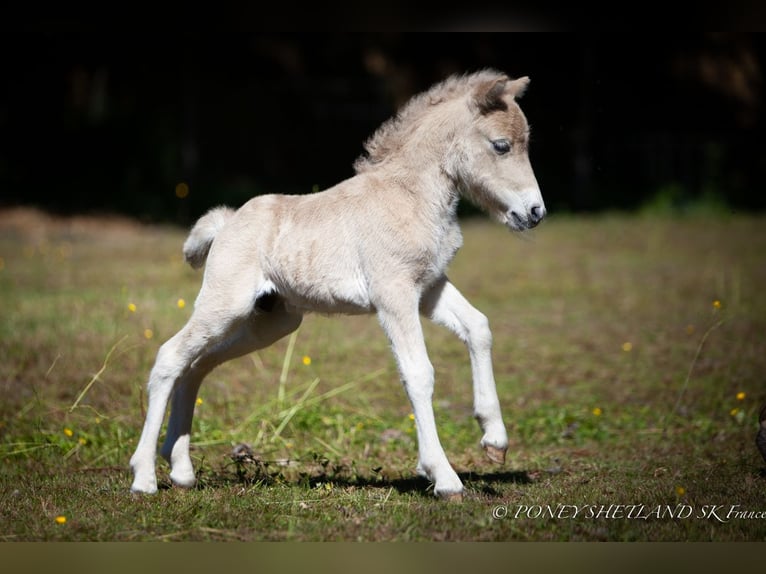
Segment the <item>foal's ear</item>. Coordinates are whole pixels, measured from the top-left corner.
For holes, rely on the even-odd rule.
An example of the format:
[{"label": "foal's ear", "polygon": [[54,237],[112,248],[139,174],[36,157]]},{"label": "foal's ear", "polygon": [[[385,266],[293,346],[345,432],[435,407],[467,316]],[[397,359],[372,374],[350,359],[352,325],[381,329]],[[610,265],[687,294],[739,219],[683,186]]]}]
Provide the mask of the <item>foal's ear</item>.
[{"label": "foal's ear", "polygon": [[502,111],[507,110],[508,106],[503,98],[509,81],[508,77],[502,77],[493,81],[480,84],[474,92],[474,96],[475,102],[481,114],[485,115],[495,111]]},{"label": "foal's ear", "polygon": [[520,98],[524,93],[529,85],[530,79],[526,76],[513,80],[504,76],[493,81],[484,83],[478,86],[474,94],[476,104],[481,114],[485,115],[493,111],[504,111],[509,108],[503,96],[509,95],[515,99]]},{"label": "foal's ear", "polygon": [[507,85],[507,92],[511,95],[516,99],[520,98],[525,92],[530,82],[530,77],[525,76],[509,82]]}]

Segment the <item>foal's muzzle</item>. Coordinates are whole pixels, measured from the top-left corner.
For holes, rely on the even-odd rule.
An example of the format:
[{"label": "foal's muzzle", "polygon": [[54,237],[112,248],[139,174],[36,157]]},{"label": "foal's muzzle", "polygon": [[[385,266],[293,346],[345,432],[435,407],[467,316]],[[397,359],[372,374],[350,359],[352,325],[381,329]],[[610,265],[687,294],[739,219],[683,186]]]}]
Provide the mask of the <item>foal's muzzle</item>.
[{"label": "foal's muzzle", "polygon": [[533,228],[539,224],[546,215],[546,211],[544,206],[540,204],[535,204],[530,206],[526,212],[520,212],[515,210],[511,210],[508,217],[509,224],[515,229],[521,231]]}]

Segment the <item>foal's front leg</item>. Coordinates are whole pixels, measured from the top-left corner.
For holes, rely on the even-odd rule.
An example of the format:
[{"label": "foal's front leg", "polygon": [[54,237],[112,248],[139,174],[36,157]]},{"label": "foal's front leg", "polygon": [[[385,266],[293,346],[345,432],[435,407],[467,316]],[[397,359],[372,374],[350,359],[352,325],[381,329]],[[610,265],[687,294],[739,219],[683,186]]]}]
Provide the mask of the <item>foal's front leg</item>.
[{"label": "foal's front leg", "polygon": [[398,364],[404,386],[412,405],[417,433],[419,454],[418,471],[434,483],[434,495],[453,500],[461,500],[463,488],[461,481],[449,463],[438,437],[432,404],[434,381],[434,371],[428,357],[419,317],[417,299],[411,296],[410,303],[401,303],[401,294],[397,294],[399,300],[378,307],[378,317],[391,342],[394,354]]},{"label": "foal's front leg", "polygon": [[458,336],[468,347],[472,369],[474,401],[474,414],[484,434],[481,440],[481,444],[490,460],[500,464],[504,463],[508,444],[506,429],[503,422],[493,372],[491,355],[492,337],[487,318],[470,304],[445,276],[424,296],[421,308],[423,313],[437,323],[446,327]]}]

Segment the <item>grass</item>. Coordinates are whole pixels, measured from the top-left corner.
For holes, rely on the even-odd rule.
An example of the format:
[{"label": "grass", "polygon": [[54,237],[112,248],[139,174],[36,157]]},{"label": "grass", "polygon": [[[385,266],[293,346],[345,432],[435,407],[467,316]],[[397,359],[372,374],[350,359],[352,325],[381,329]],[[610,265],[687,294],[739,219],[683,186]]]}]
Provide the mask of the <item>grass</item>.
[{"label": "grass", "polygon": [[[442,443],[468,490],[462,505],[434,500],[427,482],[415,477],[416,445],[410,410],[383,334],[373,317],[309,317],[295,336],[218,368],[203,384],[194,422],[193,453],[200,483],[190,491],[170,487],[164,462],[157,463],[161,492],[151,497],[130,495],[128,463],[143,423],[145,382],[158,347],[188,319],[201,277],[182,263],[183,230],[112,220],[54,220],[30,211],[0,213],[0,461],[0,540],[221,541],[627,540],[766,541],[766,521],[736,512],[764,512],[764,463],[754,445],[758,413],[766,398],[766,298],[766,220],[762,217],[554,217],[523,241],[494,224],[469,221],[464,225],[465,245],[450,269],[451,279],[490,319],[494,335],[495,374],[511,441],[507,466],[493,466],[478,448],[479,431],[471,415],[470,367],[464,346],[443,329],[424,324],[437,379],[435,409]],[[248,443],[253,456],[232,457],[233,447]]]}]

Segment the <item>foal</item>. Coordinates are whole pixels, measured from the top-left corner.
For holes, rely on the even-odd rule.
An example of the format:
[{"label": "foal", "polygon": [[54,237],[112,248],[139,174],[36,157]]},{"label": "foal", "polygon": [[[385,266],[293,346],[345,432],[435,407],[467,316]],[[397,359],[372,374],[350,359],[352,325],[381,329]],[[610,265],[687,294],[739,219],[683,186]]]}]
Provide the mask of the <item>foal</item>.
[{"label": "foal", "polygon": [[195,401],[202,379],[218,364],[269,345],[298,328],[304,313],[375,313],[389,339],[414,413],[418,442],[418,472],[433,482],[435,496],[460,500],[464,486],[446,458],[438,437],[432,406],[434,372],[426,351],[419,313],[453,331],[468,347],[472,368],[475,416],[483,432],[481,443],[491,461],[503,464],[508,443],[494,381],[491,359],[491,334],[486,317],[474,308],[449,281],[444,272],[463,241],[455,211],[462,194],[513,230],[522,231],[536,226],[547,213],[528,158],[528,124],[516,101],[529,84],[526,77],[514,80],[490,69],[469,75],[454,76],[416,96],[365,143],[366,154],[355,162],[356,175],[325,191],[303,196],[266,195],[254,198],[235,211],[224,206],[213,209],[197,221],[183,247],[186,260],[196,269],[206,263],[203,282],[190,321],[161,347],[148,382],[148,409],[141,437],[131,461],[134,492],[156,493],[155,457],[156,447],[168,401],[172,398],[168,432],[160,453],[171,465],[170,479],[177,485],[190,488],[196,481],[188,449]]}]

